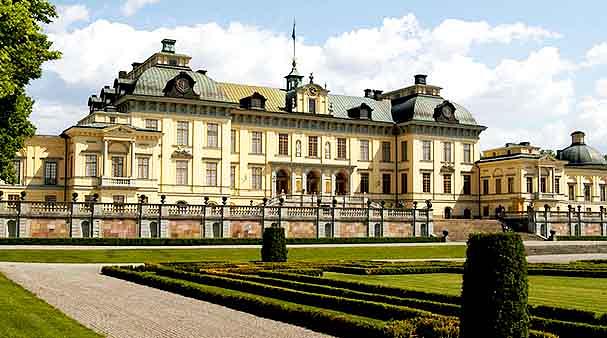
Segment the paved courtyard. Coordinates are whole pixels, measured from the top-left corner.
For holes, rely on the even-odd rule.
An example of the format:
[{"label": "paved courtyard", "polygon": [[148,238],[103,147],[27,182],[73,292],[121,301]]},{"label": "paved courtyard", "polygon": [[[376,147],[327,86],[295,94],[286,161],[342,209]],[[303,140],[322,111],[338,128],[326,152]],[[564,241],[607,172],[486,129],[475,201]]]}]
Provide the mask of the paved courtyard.
[{"label": "paved courtyard", "polygon": [[217,338],[240,337],[244,338],[283,337],[331,337],[296,326],[259,317],[225,307],[105,276],[99,274],[101,264],[48,264],[26,263],[0,263],[0,272],[87,327],[108,337],[133,338],[151,338],[194,337]]}]

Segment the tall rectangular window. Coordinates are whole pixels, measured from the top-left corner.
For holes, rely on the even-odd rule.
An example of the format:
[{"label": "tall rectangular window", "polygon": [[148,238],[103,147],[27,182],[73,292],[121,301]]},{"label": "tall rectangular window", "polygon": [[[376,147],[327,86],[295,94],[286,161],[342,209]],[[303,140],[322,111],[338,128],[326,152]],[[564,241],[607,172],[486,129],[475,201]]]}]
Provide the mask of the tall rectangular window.
[{"label": "tall rectangular window", "polygon": [[288,134],[284,134],[282,133],[280,134],[279,135],[279,155],[285,155],[285,156],[289,154],[289,138]]},{"label": "tall rectangular window", "polygon": [[382,142],[382,161],[385,162],[390,162],[391,160],[391,151],[390,142]]},{"label": "tall rectangular window", "polygon": [[46,161],[45,164],[45,185],[56,185],[57,183],[57,162],[53,161]]},{"label": "tall rectangular window", "polygon": [[452,178],[451,174],[444,174],[443,177],[443,192],[447,194],[450,194],[452,191]]},{"label": "tall rectangular window", "polygon": [[385,173],[383,174],[382,175],[382,193],[385,194],[390,194],[391,192],[391,174]]},{"label": "tall rectangular window", "polygon": [[207,126],[207,147],[213,148],[217,148],[218,146],[218,124],[213,123],[209,123]]},{"label": "tall rectangular window", "polygon": [[143,179],[148,179],[149,177],[149,157],[139,157],[138,160],[138,178]]},{"label": "tall rectangular window", "polygon": [[256,154],[262,154],[263,150],[262,145],[262,132],[257,131],[253,131],[252,133],[251,131],[251,153]]},{"label": "tall rectangular window", "polygon": [[422,160],[426,161],[430,161],[432,160],[431,153],[431,141],[422,141]]},{"label": "tall rectangular window", "polygon": [[217,186],[217,163],[213,162],[207,162],[206,165],[206,182],[207,186]]},{"label": "tall rectangular window", "polygon": [[426,193],[430,193],[431,191],[431,174],[429,173],[423,173],[422,176],[422,184],[423,192]]},{"label": "tall rectangular window", "polygon": [[497,194],[501,194],[502,190],[502,182],[500,178],[496,178],[495,181],[495,193]]},{"label": "tall rectangular window", "polygon": [[489,193],[489,181],[488,179],[484,179],[483,182],[483,187],[482,185],[483,191],[483,195],[488,195]]},{"label": "tall rectangular window", "polygon": [[471,144],[463,144],[463,159],[465,163],[472,163],[471,148]]},{"label": "tall rectangular window", "polygon": [[238,153],[238,148],[239,150],[238,143],[237,134],[237,130],[232,129],[231,132],[231,153]]},{"label": "tall rectangular window", "polygon": [[309,136],[308,139],[308,156],[311,157],[318,157],[318,137],[316,136]]},{"label": "tall rectangular window", "polygon": [[591,201],[591,192],[592,194],[591,184],[584,184],[584,200],[587,201]]},{"label": "tall rectangular window", "polygon": [[401,141],[401,161],[408,161],[408,142],[406,141]]},{"label": "tall rectangular window", "polygon": [[568,184],[568,198],[569,200],[574,201],[575,199],[575,185],[573,184]]},{"label": "tall rectangular window", "polygon": [[507,182],[507,192],[509,193],[513,193],[514,191],[514,177],[508,177]]},{"label": "tall rectangular window", "polygon": [[369,193],[369,173],[360,173],[360,192],[363,193]]},{"label": "tall rectangular window", "polygon": [[408,177],[407,173],[401,173],[401,193],[405,194],[408,193]]},{"label": "tall rectangular window", "polygon": [[14,160],[13,163],[14,170],[16,179],[15,184],[21,184],[21,160]]},{"label": "tall rectangular window", "polygon": [[533,193],[533,177],[526,177],[526,185],[527,193]]},{"label": "tall rectangular window", "polygon": [[463,175],[463,194],[466,195],[471,195],[471,175]]},{"label": "tall rectangular window", "polygon": [[547,182],[546,177],[540,177],[540,192],[542,193],[546,193],[547,191]]},{"label": "tall rectangular window", "polygon": [[85,155],[85,176],[90,177],[96,177],[97,175],[97,155],[93,154],[89,154]]},{"label": "tall rectangular window", "polygon": [[311,99],[308,100],[309,106],[309,112],[312,113],[316,113],[316,99],[309,98]]},{"label": "tall rectangular window", "polygon": [[230,188],[235,189],[236,187],[236,166],[231,166],[230,169]]},{"label": "tall rectangular window", "polygon": [[179,185],[187,185],[188,183],[188,161],[184,160],[180,160],[176,161],[176,184]]},{"label": "tall rectangular window", "polygon": [[337,158],[340,159],[346,159],[347,153],[346,139],[344,138],[338,138],[337,141]]},{"label": "tall rectangular window", "polygon": [[554,191],[556,194],[560,194],[560,178],[558,175],[556,178],[555,176],[554,187]]},{"label": "tall rectangular window", "polygon": [[124,158],[120,156],[114,156],[111,158],[112,162],[112,173],[113,177],[124,177]]},{"label": "tall rectangular window", "polygon": [[446,162],[452,162],[452,143],[448,142],[444,142],[443,145],[443,161]]},{"label": "tall rectangular window", "polygon": [[607,193],[606,186],[605,184],[601,184],[600,187],[600,200],[601,202],[605,202],[607,199]]},{"label": "tall rectangular window", "polygon": [[177,124],[177,145],[188,145],[189,139],[189,122],[187,121],[178,121]]},{"label": "tall rectangular window", "polygon": [[363,161],[369,161],[369,140],[360,140],[360,159]]},{"label": "tall rectangular window", "polygon": [[154,119],[146,119],[145,122],[145,128],[148,129],[154,130],[158,130],[158,120]]},{"label": "tall rectangular window", "polygon": [[251,188],[254,190],[261,190],[262,188],[262,168],[258,167],[255,167],[251,168]]}]

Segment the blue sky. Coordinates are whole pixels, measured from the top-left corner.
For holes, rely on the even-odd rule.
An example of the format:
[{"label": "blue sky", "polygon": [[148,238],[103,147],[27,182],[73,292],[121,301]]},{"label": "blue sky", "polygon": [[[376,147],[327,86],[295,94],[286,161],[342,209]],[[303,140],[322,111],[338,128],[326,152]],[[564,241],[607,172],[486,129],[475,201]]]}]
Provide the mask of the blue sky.
[{"label": "blue sky", "polygon": [[85,115],[87,97],[113,80],[119,70],[126,69],[131,62],[142,60],[159,48],[158,41],[164,37],[177,38],[177,50],[193,55],[192,67],[209,69],[209,74],[217,80],[280,86],[289,64],[289,38],[293,17],[297,19],[299,59],[303,73],[315,72],[316,79],[328,83],[331,91],[359,95],[365,87],[392,89],[410,84],[412,73],[421,72],[428,73],[430,82],[444,87],[444,96],[467,106],[481,123],[490,128],[481,137],[483,148],[500,145],[506,142],[526,140],[550,148],[565,147],[569,141],[569,133],[575,129],[587,130],[589,143],[607,152],[607,122],[602,122],[607,104],[607,22],[602,16],[607,4],[599,1],[496,1],[330,1],[311,0],[302,2],[267,1],[213,1],[113,0],[109,1],[55,1],[61,15],[57,23],[46,28],[57,47],[64,52],[64,59],[47,65],[42,79],[35,81],[30,87],[30,94],[38,101],[33,117],[41,133],[57,133]]}]

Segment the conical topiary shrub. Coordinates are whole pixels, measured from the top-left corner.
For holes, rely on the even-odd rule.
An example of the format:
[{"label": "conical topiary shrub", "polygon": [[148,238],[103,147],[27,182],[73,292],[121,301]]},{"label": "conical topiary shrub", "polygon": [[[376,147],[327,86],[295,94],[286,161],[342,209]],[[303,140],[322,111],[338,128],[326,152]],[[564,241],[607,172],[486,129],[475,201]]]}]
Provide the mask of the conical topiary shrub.
[{"label": "conical topiary shrub", "polygon": [[286,245],[286,241],[284,229],[285,228],[273,226],[265,229],[264,228],[261,255],[262,261],[267,262],[287,262],[287,257],[288,251]]}]

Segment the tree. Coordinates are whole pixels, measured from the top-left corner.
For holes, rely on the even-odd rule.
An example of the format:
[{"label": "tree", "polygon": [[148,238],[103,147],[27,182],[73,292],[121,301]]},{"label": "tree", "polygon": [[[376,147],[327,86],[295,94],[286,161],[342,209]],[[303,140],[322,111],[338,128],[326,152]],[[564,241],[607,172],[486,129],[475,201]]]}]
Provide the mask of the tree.
[{"label": "tree", "polygon": [[0,4],[0,180],[10,183],[14,183],[16,179],[13,166],[13,162],[16,152],[23,148],[25,140],[34,135],[35,127],[29,120],[33,104],[33,100],[25,94],[25,88],[31,80],[41,77],[41,66],[45,61],[57,59],[61,56],[58,51],[51,50],[52,43],[43,32],[41,25],[50,23],[57,15],[54,6],[44,0],[3,0]]},{"label": "tree", "polygon": [[544,149],[540,150],[540,152],[541,155],[546,155],[550,157],[556,157],[556,155],[554,151],[550,149]]}]

